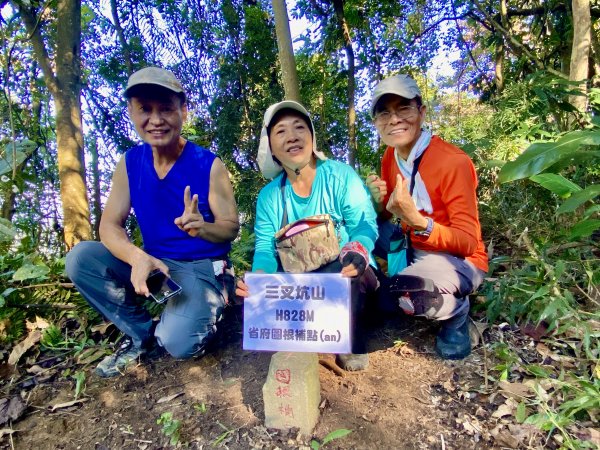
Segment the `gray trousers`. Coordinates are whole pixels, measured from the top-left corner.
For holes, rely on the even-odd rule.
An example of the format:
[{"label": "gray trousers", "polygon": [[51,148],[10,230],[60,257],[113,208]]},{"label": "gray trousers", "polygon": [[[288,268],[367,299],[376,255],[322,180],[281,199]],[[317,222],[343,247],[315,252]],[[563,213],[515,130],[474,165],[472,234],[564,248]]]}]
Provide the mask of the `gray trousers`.
[{"label": "gray trousers", "polygon": [[136,294],[130,281],[131,266],[113,256],[102,243],[94,241],[84,241],[76,245],[66,257],[66,272],[86,301],[139,346],[148,346],[155,335],[157,341],[168,353],[177,358],[187,358],[202,351],[209,339],[216,330],[216,323],[220,317],[225,303],[223,287],[216,280],[211,259],[188,261],[162,260],[168,266],[172,279],[182,287],[181,293],[168,300],[158,323],[154,329],[152,317],[143,305],[144,299]]},{"label": "gray trousers", "polygon": [[[413,263],[400,272],[401,275],[411,275],[431,279],[438,288],[444,299],[442,308],[425,316],[430,319],[445,320],[455,317],[466,316],[469,311],[469,304],[468,295],[476,290],[482,282],[485,275],[484,272],[465,259],[444,252],[429,252],[413,249]],[[387,221],[379,223],[379,238],[376,245],[375,253],[379,256],[388,255],[385,249],[389,249],[389,238],[395,225]]]}]

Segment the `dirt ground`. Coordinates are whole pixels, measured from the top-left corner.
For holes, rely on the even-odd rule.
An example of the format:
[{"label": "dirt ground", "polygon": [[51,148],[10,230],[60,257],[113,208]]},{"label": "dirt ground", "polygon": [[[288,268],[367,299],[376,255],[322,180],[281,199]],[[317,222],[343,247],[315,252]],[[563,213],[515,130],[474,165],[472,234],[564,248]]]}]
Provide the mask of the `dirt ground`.
[{"label": "dirt ground", "polygon": [[[64,367],[50,376],[26,376],[27,363],[20,366],[20,377],[4,378],[3,396],[10,392],[24,398],[27,408],[24,415],[2,430],[0,449],[157,449],[179,447],[194,449],[222,448],[231,449],[302,449],[317,448],[329,433],[341,429],[351,430],[350,434],[323,445],[328,449],[455,449],[520,447],[513,425],[491,415],[506,398],[492,392],[484,377],[491,362],[483,346],[478,346],[466,360],[458,362],[441,361],[432,351],[436,326],[420,320],[393,318],[374,325],[369,337],[370,366],[367,371],[356,373],[335,370],[334,355],[320,355],[324,362],[319,366],[321,389],[320,419],[311,436],[303,436],[296,430],[280,431],[265,428],[262,389],[268,370],[271,353],[242,351],[241,307],[232,307],[221,325],[220,345],[204,357],[181,362],[166,355],[144,362],[121,376],[111,379],[101,379],[92,373],[93,363],[85,369],[85,388],[79,397],[81,401],[67,407],[74,399],[75,383],[73,377],[65,376]],[[171,440],[157,421],[163,413],[172,413],[172,420],[180,421],[178,439]],[[490,329],[483,334],[488,341],[495,339]]]}]

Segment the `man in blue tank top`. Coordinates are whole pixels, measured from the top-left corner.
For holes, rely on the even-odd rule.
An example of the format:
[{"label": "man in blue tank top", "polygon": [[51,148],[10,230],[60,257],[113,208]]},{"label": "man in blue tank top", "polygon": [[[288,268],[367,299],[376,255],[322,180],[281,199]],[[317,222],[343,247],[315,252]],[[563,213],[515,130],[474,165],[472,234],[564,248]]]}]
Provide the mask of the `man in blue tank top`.
[{"label": "man in blue tank top", "polygon": [[[127,151],[116,167],[110,192],[100,224],[100,242],[88,241],[79,243],[67,256],[66,271],[84,298],[97,310],[116,325],[125,336],[119,349],[99,364],[95,372],[102,377],[114,376],[139,359],[156,342],[174,357],[185,358],[202,353],[214,331],[227,297],[224,275],[228,265],[227,255],[239,229],[237,210],[232,188],[225,165],[213,153],[181,138],[181,130],[187,115],[186,96],[181,84],[172,72],[156,67],[149,67],[131,74],[125,91],[130,119],[144,143]],[[168,300],[159,322],[155,325],[140,296],[148,297],[150,293],[146,282],[150,273],[158,270],[181,286],[181,292]],[[135,246],[129,239],[125,229],[125,222],[133,207],[143,240],[143,248]]]}]

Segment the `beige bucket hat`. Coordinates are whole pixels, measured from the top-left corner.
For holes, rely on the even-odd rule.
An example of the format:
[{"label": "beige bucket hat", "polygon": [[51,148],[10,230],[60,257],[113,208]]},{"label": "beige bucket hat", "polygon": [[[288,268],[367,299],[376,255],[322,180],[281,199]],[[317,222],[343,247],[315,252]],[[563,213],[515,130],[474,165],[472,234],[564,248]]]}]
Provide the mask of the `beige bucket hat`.
[{"label": "beige bucket hat", "polygon": [[287,100],[272,105],[265,111],[263,122],[263,126],[261,131],[260,140],[257,157],[257,161],[262,174],[266,179],[271,179],[278,175],[284,169],[273,158],[268,135],[268,128],[271,121],[277,112],[283,109],[290,109],[299,112],[309,120],[313,139],[313,152],[316,157],[322,160],[327,160],[326,156],[321,152],[317,150],[314,126],[307,110],[298,102]]}]

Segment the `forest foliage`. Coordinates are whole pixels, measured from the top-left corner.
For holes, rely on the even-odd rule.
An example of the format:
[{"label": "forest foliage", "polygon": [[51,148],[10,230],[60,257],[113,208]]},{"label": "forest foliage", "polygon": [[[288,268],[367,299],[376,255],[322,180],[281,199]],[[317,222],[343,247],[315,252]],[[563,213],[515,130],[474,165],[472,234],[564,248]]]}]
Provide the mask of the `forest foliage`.
[{"label": "forest foliage", "polygon": [[[537,372],[537,377],[563,377],[566,403],[546,409],[527,404],[530,420],[544,430],[560,433],[567,448],[577,448],[577,439],[568,434],[568,422],[598,414],[600,391],[600,319],[599,180],[600,169],[600,4],[583,1],[453,0],[449,1],[299,0],[290,7],[292,17],[308,26],[295,36],[296,58],[302,101],[313,115],[318,147],[334,159],[353,162],[361,177],[377,169],[382,150],[369,116],[367,98],[376,81],[392,73],[410,73],[419,81],[428,110],[427,124],[437,134],[468,152],[479,170],[480,215],[492,265],[474,308],[492,321],[542,325],[564,351],[581,362],[568,375]],[[0,341],[9,344],[25,336],[25,321],[40,315],[58,325],[73,317],[81,326],[73,345],[87,340],[87,326],[98,319],[64,277],[64,256],[71,243],[65,239],[69,227],[87,227],[94,238],[116,160],[138,140],[127,118],[122,92],[129,74],[149,64],[173,69],[187,88],[192,115],[183,130],[186,138],[213,150],[229,167],[243,227],[231,256],[239,273],[248,269],[252,257],[254,205],[264,181],[257,168],[256,155],[263,111],[284,96],[271,3],[260,0],[176,0],[79,2],[74,0],[32,1],[0,1],[0,51],[2,91],[0,104]],[[80,92],[81,105],[83,148],[78,156],[86,192],[77,193],[75,207],[89,208],[89,220],[72,225],[60,190],[70,182],[61,163],[60,128],[57,111],[66,92]],[[60,33],[69,10],[61,6],[74,3],[80,12],[81,36],[74,49],[81,74],[73,91],[51,86],[64,80],[58,69],[66,37]],[[587,55],[583,58],[572,49],[585,18],[580,17],[581,3],[588,13]],[[444,75],[429,71],[441,50],[453,55]],[[583,65],[588,68],[585,80],[571,78],[572,68]],[[133,240],[140,242],[134,219],[127,223]],[[354,104],[349,105],[348,83],[355,86]],[[348,122],[349,107],[356,108],[355,124]],[[350,29],[349,37],[342,32],[341,17]],[[504,368],[498,370],[498,379],[511,376]],[[349,70],[349,51],[355,61]]]}]

